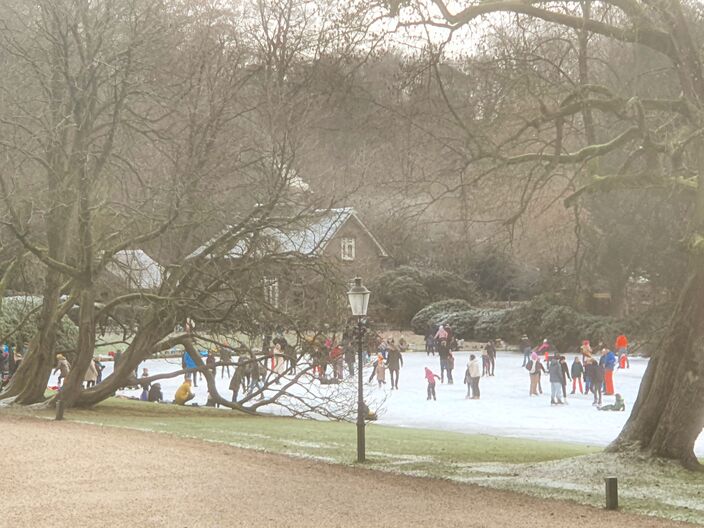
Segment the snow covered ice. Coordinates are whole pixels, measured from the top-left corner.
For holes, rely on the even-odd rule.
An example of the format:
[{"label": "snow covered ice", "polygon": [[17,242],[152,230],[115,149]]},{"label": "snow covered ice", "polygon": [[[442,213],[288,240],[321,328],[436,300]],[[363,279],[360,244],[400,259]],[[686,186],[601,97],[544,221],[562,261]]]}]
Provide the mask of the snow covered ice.
[{"label": "snow covered ice", "polygon": [[[388,425],[554,441],[574,442],[604,447],[616,437],[628,418],[647,364],[647,358],[630,358],[630,369],[617,369],[614,376],[616,392],[621,392],[626,402],[626,412],[601,412],[592,406],[593,395],[570,394],[571,381],[568,386],[567,406],[550,406],[549,381],[547,375],[542,378],[543,395],[529,397],[529,376],[527,370],[521,367],[522,355],[510,352],[498,352],[495,377],[482,377],[480,382],[481,400],[466,400],[467,387],[463,381],[470,352],[455,352],[454,385],[436,383],[437,401],[427,401],[424,366],[440,375],[439,358],[418,352],[404,354],[404,364],[400,372],[399,391],[391,390],[388,372],[386,385],[379,389],[375,379],[371,384],[366,382],[371,372],[368,366],[365,372],[365,394],[369,400],[386,398],[378,423]],[[150,375],[180,370],[180,358],[146,360],[138,369],[148,368]],[[179,377],[160,380],[165,399],[170,402],[183,379]],[[230,399],[229,378],[222,378],[219,366],[216,378],[219,392],[226,399]],[[207,388],[204,378],[193,390],[197,397],[192,401],[204,406],[207,396]],[[696,442],[695,451],[700,456],[704,456],[704,434]],[[141,390],[123,390],[120,394],[138,397]],[[113,362],[106,362],[103,377],[112,373]],[[613,396],[603,396],[603,403],[613,403]],[[570,366],[575,355],[568,355],[567,360]],[[55,375],[49,385],[57,384]]]}]

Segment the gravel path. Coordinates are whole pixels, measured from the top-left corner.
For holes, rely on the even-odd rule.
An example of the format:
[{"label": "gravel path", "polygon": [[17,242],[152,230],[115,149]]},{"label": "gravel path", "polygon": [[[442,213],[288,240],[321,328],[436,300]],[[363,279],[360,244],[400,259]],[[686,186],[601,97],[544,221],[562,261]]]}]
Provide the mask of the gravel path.
[{"label": "gravel path", "polygon": [[688,525],[617,513],[607,513],[598,509],[442,481],[401,476],[301,460],[157,434],[72,423],[0,416],[0,479],[3,488],[0,503],[0,527],[72,527],[119,526],[144,527],[287,527],[396,526],[521,528],[553,526],[598,526],[602,528],[643,528]]}]

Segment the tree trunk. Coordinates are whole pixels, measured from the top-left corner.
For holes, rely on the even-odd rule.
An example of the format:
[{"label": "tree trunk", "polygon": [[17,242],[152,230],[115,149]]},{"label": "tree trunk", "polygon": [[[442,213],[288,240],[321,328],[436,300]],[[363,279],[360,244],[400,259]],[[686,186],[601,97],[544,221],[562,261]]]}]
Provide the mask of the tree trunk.
[{"label": "tree trunk", "polygon": [[76,359],[61,391],[65,408],[70,408],[78,397],[82,389],[82,382],[90,363],[93,359],[95,348],[94,292],[90,287],[81,292],[80,300],[79,323],[79,333]]},{"label": "tree trunk", "polygon": [[71,404],[75,407],[90,407],[114,395],[115,391],[125,386],[130,374],[134,372],[135,368],[155,351],[157,344],[172,332],[178,319],[177,315],[167,315],[152,308],[145,317],[144,322],[140,327],[129,346],[123,354],[117,370],[93,388],[79,392],[77,397]]},{"label": "tree trunk", "polygon": [[0,394],[0,399],[14,398],[15,403],[26,404],[34,404],[44,400],[48,381],[55,364],[55,346],[58,327],[58,316],[59,298],[61,287],[61,274],[53,270],[48,270],[47,278],[39,324],[39,332],[30,343],[29,350],[17,371],[13,376],[6,390]]},{"label": "tree trunk", "polygon": [[630,417],[619,436],[609,447],[609,451],[629,451],[635,448],[656,456],[680,460],[687,468],[701,468],[694,452],[694,445],[704,425],[704,257],[700,256],[692,259],[691,270],[679,298],[667,332],[658,350],[649,363]]}]

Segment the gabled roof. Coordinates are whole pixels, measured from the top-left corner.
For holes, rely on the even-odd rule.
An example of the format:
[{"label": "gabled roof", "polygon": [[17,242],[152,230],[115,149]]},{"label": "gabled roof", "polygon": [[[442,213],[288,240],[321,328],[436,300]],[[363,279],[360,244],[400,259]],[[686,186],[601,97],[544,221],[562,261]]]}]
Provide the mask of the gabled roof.
[{"label": "gabled roof", "polygon": [[[320,255],[343,226],[350,220],[355,221],[369,237],[377,248],[380,256],[387,257],[388,253],[358,217],[356,212],[352,207],[315,210],[310,215],[296,220],[295,224],[280,228],[265,228],[262,234],[271,252],[282,253],[294,253],[306,256],[313,256]],[[241,240],[236,243],[225,256],[231,258],[238,258],[244,255],[248,249],[247,241]],[[195,250],[191,257],[198,255],[206,249],[213,240]]]},{"label": "gabled roof", "polygon": [[130,289],[156,289],[161,285],[162,279],[162,270],[161,266],[142,250],[124,250],[116,253],[108,266],[108,270],[121,279],[127,281],[127,284]]}]

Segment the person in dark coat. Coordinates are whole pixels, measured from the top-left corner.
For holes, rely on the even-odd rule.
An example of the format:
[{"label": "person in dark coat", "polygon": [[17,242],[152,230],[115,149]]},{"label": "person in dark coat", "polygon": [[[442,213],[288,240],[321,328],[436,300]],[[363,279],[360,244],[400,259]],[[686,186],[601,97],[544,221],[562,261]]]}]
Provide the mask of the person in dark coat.
[{"label": "person in dark coat", "polygon": [[450,352],[448,342],[443,339],[438,343],[437,349],[440,361],[440,367],[441,373],[440,377],[441,383],[444,383],[445,375],[446,371],[448,374],[448,381],[451,381],[451,375],[448,369],[448,364],[449,356]]},{"label": "person in dark coat", "polygon": [[489,369],[488,376],[494,376],[495,364],[496,358],[496,354],[497,354],[495,345],[492,339],[485,346],[489,362]]},{"label": "person in dark coat", "polygon": [[580,360],[579,356],[575,356],[573,363],[571,366],[572,388],[571,394],[575,394],[576,390],[577,383],[579,383],[579,389],[581,394],[584,394],[584,389],[582,383],[582,379],[584,371],[584,368]]},{"label": "person in dark coat", "polygon": [[520,349],[523,354],[523,360],[522,367],[525,367],[530,359],[532,349],[530,341],[527,335],[523,335],[520,341],[519,346]]},{"label": "person in dark coat", "polygon": [[230,348],[226,346],[221,347],[219,357],[222,369],[221,372],[221,379],[225,377],[225,372],[227,372],[227,376],[230,377],[230,364],[232,360],[232,352]]},{"label": "person in dark coat", "polygon": [[591,390],[594,396],[593,405],[601,405],[602,403],[603,367],[600,366],[597,360],[592,358],[588,362],[585,368],[585,375],[590,379],[591,385]]},{"label": "person in dark coat", "polygon": [[571,382],[572,379],[570,375],[569,367],[564,356],[560,356],[559,362],[561,366],[562,372],[562,387],[563,397],[566,402],[567,390],[566,392],[567,382],[568,378]]},{"label": "person in dark coat", "polygon": [[147,401],[152,402],[159,402],[159,403],[163,401],[163,395],[160,383],[153,383],[149,389]]},{"label": "person in dark coat", "polygon": [[398,385],[400,369],[403,364],[403,356],[399,347],[392,341],[389,345],[386,362],[390,374],[391,388],[398,390]]},{"label": "person in dark coat", "polygon": [[558,356],[553,356],[550,361],[548,369],[551,388],[551,405],[560,405],[564,403],[560,397],[563,386],[563,370]]}]

